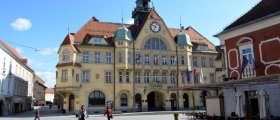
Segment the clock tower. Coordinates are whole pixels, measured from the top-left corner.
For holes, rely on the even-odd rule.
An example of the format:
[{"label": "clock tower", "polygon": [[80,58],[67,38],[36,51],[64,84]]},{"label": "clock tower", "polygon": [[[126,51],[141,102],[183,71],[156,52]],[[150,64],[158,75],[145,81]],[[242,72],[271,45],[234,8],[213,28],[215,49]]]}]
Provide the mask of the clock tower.
[{"label": "clock tower", "polygon": [[151,10],[150,4],[151,0],[137,0],[136,2],[136,6],[134,10],[133,9],[132,18],[134,18],[134,25],[139,25],[143,22],[142,21],[146,14],[147,13]]}]

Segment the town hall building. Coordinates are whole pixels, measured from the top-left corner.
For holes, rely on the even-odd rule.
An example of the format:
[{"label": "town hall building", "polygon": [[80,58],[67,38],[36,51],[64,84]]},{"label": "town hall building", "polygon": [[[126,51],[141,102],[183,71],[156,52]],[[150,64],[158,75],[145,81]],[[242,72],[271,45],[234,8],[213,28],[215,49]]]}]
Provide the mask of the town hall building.
[{"label": "town hall building", "polygon": [[213,94],[211,92],[199,91],[192,92],[188,91],[169,91],[168,87],[182,87],[197,84],[207,84],[219,81],[222,77],[216,75],[215,61],[217,54],[215,46],[192,27],[182,28],[168,28],[163,20],[153,7],[150,6],[150,0],[137,0],[135,8],[132,13],[132,18],[134,18],[134,24],[125,24],[106,22],[102,22],[94,17],[91,19],[75,33],[68,33],[60,46],[58,51],[59,59],[57,66],[56,92],[63,98],[63,108],[67,111],[76,111],[80,109],[81,105],[85,105],[90,113],[99,113],[104,112],[108,103],[112,105],[114,110],[123,112],[138,111],[169,110],[194,109],[203,109],[205,106],[205,96]]}]

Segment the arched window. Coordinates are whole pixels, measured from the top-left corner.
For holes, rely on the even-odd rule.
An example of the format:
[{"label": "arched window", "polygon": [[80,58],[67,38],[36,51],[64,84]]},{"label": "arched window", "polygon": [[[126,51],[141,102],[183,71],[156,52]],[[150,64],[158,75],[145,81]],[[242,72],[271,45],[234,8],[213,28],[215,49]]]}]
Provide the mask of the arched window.
[{"label": "arched window", "polygon": [[70,59],[70,53],[69,49],[64,49],[63,52],[62,61],[69,61]]},{"label": "arched window", "polygon": [[100,91],[96,91],[92,92],[89,96],[88,101],[88,106],[91,107],[104,107],[105,105],[105,95]]},{"label": "arched window", "polygon": [[161,39],[157,38],[150,38],[145,44],[144,48],[150,50],[167,50],[167,48],[165,44]]},{"label": "arched window", "polygon": [[167,76],[166,72],[163,72],[162,75],[162,83],[167,83],[167,77],[165,76]]},{"label": "arched window", "polygon": [[121,93],[121,106],[128,106],[128,104],[127,95],[123,93],[122,95]]}]

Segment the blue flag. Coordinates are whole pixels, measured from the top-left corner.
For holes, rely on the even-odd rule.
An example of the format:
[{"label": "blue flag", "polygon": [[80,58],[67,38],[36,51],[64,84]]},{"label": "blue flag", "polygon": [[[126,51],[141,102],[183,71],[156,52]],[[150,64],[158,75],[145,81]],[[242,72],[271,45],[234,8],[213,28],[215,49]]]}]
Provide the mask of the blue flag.
[{"label": "blue flag", "polygon": [[186,73],[187,81],[190,82],[191,80],[190,72],[187,67]]},{"label": "blue flag", "polygon": [[246,56],[243,56],[241,70],[241,75],[244,71],[244,70],[248,64],[249,62]]}]

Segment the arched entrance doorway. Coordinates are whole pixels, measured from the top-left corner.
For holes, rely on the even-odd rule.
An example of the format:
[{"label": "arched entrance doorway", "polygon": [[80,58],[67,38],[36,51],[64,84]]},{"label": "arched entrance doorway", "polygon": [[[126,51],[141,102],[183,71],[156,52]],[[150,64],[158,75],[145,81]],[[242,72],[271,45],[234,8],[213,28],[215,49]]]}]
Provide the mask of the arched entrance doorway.
[{"label": "arched entrance doorway", "polygon": [[200,109],[205,109],[206,105],[206,101],[205,97],[210,94],[209,93],[208,91],[202,91],[200,95],[200,101],[202,105],[201,106],[202,108]]},{"label": "arched entrance doorway", "polygon": [[142,102],[141,95],[140,94],[136,94],[135,97],[135,103],[137,107],[137,111],[142,111]]},{"label": "arched entrance doorway", "polygon": [[75,97],[72,93],[69,98],[69,111],[73,111],[74,109],[74,105]]},{"label": "arched entrance doorway", "polygon": [[184,95],[183,93],[184,104],[184,108],[189,108],[189,98],[187,93],[185,93]]},{"label": "arched entrance doorway", "polygon": [[148,106],[148,110],[151,111],[159,111],[164,110],[164,99],[165,99],[163,94],[159,92],[150,92],[147,96]]},{"label": "arched entrance doorway", "polygon": [[170,95],[171,105],[171,109],[173,110],[177,110],[177,104],[176,99],[176,95],[177,94],[173,93]]}]

